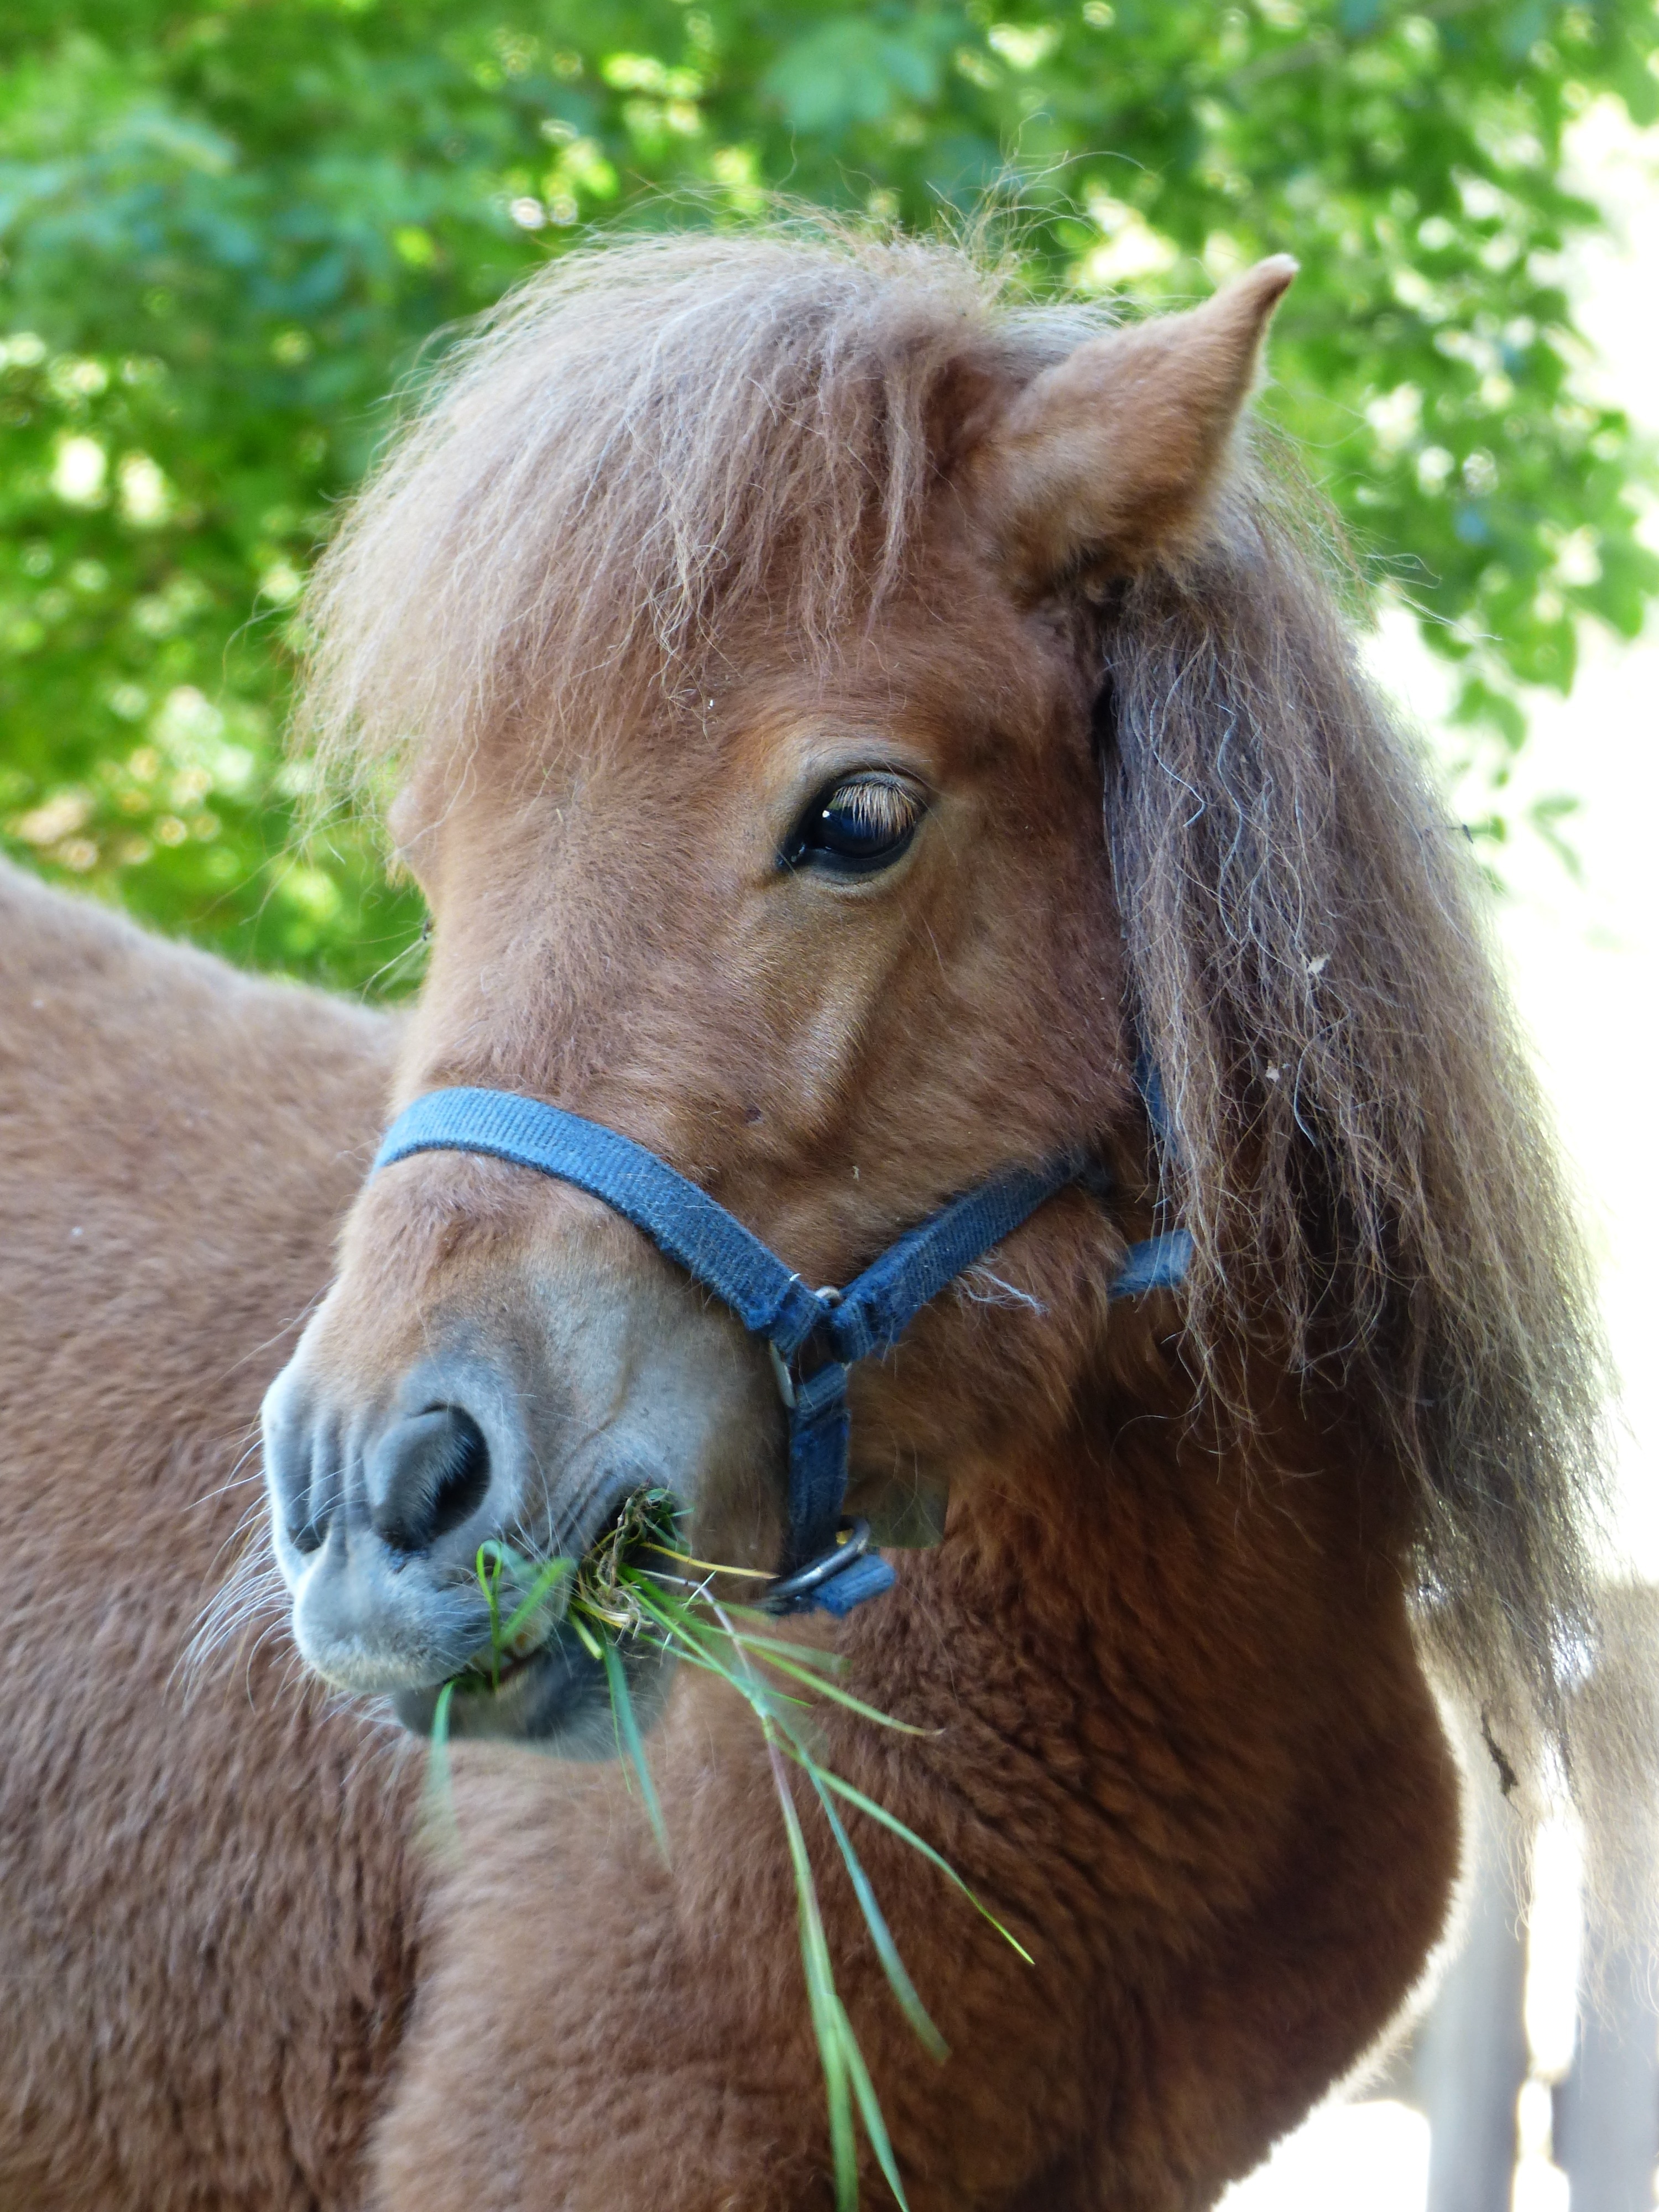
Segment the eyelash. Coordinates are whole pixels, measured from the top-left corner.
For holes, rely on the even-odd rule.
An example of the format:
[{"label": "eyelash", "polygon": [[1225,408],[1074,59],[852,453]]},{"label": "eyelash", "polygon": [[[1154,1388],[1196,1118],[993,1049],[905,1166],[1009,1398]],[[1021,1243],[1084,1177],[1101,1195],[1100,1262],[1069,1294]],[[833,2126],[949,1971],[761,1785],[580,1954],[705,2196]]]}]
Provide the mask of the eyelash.
[{"label": "eyelash", "polygon": [[799,818],[780,857],[785,867],[816,866],[840,876],[871,874],[895,863],[908,847],[925,810],[921,797],[908,783],[893,775],[872,775],[842,777],[819,793]]}]

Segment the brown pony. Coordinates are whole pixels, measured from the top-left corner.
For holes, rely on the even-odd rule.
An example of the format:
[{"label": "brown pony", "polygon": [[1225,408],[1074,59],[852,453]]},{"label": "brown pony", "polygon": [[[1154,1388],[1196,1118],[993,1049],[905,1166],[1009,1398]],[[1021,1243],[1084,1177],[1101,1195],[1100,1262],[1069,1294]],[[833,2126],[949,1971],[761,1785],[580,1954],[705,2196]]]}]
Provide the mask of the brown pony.
[{"label": "brown pony", "polygon": [[[944,1516],[942,1541],[894,1553],[898,1587],[831,1632],[852,1690],[926,1733],[825,1717],[827,1760],[935,1843],[1031,1953],[1028,1966],[906,1848],[872,1828],[859,1844],[949,2060],[914,2042],[830,1856],[818,1866],[831,1943],[914,2207],[1197,2212],[1364,2055],[1411,1991],[1442,1927],[1457,1865],[1457,1783],[1427,1672],[1460,1685],[1512,1768],[1565,1757],[1566,1687],[1596,1636],[1583,1564],[1598,1496],[1596,1338],[1549,1141],[1477,924],[1468,855],[1363,677],[1312,533],[1238,422],[1290,263],[1270,260],[1194,313],[1115,329],[1083,309],[1030,307],[955,249],[770,232],[614,246],[544,271],[465,344],[344,526],[313,590],[313,712],[329,756],[398,783],[392,831],[434,911],[430,975],[406,1026],[253,981],[9,878],[4,890],[8,1674],[0,2195],[17,2207],[799,2208],[831,2202],[827,2132],[781,1822],[759,1735],[720,1684],[641,1667],[668,1863],[618,1765],[528,1757],[609,1746],[603,1675],[560,1631],[455,1709],[461,1732],[446,1848],[411,1851],[421,1763],[414,1738],[305,1688],[272,1637],[221,1635],[186,1696],[179,1661],[240,1511],[232,1480],[258,1399],[338,1262],[264,1408],[270,1534],[300,1653],[326,1680],[428,1723],[437,1686],[485,1641],[479,1542],[580,1551],[641,1483],[672,1491],[699,1554],[764,1568],[780,1553],[782,1411],[763,1348],[596,1200],[502,1163],[430,1153],[360,1183],[388,1103],[466,1083],[550,1099],[642,1142],[707,1188],[811,1283],[843,1281],[908,1226],[997,1170],[1085,1147],[1115,1183],[1057,1196],[854,1382],[852,1505],[893,1533]],[[1178,1220],[1196,1243],[1186,1290],[1107,1308],[1126,1243]],[[1140,1040],[1162,1077],[1169,1133],[1152,1131],[1132,1073]]]}]

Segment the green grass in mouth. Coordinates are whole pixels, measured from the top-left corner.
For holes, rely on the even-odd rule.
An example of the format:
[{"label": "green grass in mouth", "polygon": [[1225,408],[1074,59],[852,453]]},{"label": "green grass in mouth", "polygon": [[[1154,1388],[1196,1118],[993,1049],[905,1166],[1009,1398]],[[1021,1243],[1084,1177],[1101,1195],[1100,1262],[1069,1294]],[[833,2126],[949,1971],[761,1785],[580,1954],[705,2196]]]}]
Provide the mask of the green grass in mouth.
[{"label": "green grass in mouth", "polygon": [[836,1845],[891,1992],[924,2049],[942,2062],[948,2049],[917,1994],[849,1835],[842,1810],[850,1807],[911,1846],[963,1894],[1028,1964],[1030,1957],[936,1850],[884,1807],[823,1765],[811,1742],[811,1710],[818,1700],[831,1701],[874,1725],[913,1736],[926,1734],[862,1701],[841,1686],[839,1655],[782,1639],[769,1615],[714,1596],[716,1575],[764,1583],[772,1577],[693,1559],[680,1548],[668,1493],[642,1489],[629,1498],[584,1557],[534,1559],[494,1539],[480,1546],[474,1565],[490,1613],[490,1648],[441,1688],[432,1725],[430,1785],[447,1803],[448,1720],[453,1695],[497,1689],[515,1656],[512,1647],[569,1583],[562,1622],[605,1672],[620,1756],[636,1785],[665,1860],[670,1843],[628,1682],[621,1649],[632,1641],[719,1677],[750,1706],[765,1741],[796,1887],[799,1933],[809,2006],[825,2084],[838,2212],[854,2212],[859,2200],[856,2123],[860,2121],[894,2199],[908,2212],[907,2200],[877,2095],[837,1987],[791,1767],[804,1774]]}]

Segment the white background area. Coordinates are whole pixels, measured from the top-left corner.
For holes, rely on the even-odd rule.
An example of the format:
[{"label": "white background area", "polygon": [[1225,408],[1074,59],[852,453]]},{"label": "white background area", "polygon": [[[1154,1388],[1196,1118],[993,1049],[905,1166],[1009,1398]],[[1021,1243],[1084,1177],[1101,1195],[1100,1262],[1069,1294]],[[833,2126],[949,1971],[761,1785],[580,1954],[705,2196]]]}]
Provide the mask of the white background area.
[{"label": "white background area", "polygon": [[[1659,621],[1634,647],[1590,634],[1571,697],[1530,700],[1532,733],[1511,786],[1516,817],[1535,798],[1567,792],[1583,802],[1564,828],[1583,866],[1577,884],[1542,841],[1521,830],[1500,857],[1510,888],[1498,919],[1516,994],[1580,1182],[1601,1267],[1605,1311],[1623,1389],[1620,1423],[1620,1537],[1629,1564],[1659,1582]],[[1659,131],[1637,133],[1611,104],[1584,117],[1571,141],[1575,183],[1610,210],[1616,237],[1576,252],[1567,276],[1597,357],[1579,375],[1580,386],[1625,408],[1644,430],[1659,436]],[[1429,2151],[1427,2122],[1401,2105],[1371,2101],[1322,2110],[1223,2202],[1226,2212],[1424,2212]],[[1536,2069],[1559,2072],[1571,2051],[1575,1954],[1574,1856],[1567,1838],[1545,1838],[1534,1903],[1527,2012]],[[1430,729],[1448,692],[1447,678],[1402,616],[1385,623],[1375,663],[1394,692]],[[1548,2099],[1537,2082],[1524,2092],[1515,2212],[1566,2212],[1567,2182],[1542,2154]]]}]

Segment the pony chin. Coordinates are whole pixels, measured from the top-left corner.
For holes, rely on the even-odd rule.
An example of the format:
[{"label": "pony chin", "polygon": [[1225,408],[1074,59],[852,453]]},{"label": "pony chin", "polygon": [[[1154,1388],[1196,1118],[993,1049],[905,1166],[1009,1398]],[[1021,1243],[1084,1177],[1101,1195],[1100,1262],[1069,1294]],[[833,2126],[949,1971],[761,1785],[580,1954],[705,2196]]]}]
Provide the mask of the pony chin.
[{"label": "pony chin", "polygon": [[[554,1628],[545,1643],[511,1666],[496,1684],[484,1672],[459,1686],[447,1705],[447,1732],[453,1740],[517,1741],[564,1760],[605,1761],[618,1756],[617,1726],[605,1669],[570,1633]],[[636,1638],[622,1655],[635,1718],[643,1731],[653,1727],[662,1716],[678,1663],[672,1656],[641,1645]],[[398,1689],[390,1701],[399,1723],[417,1736],[432,1735],[439,1692],[431,1687]]]}]

